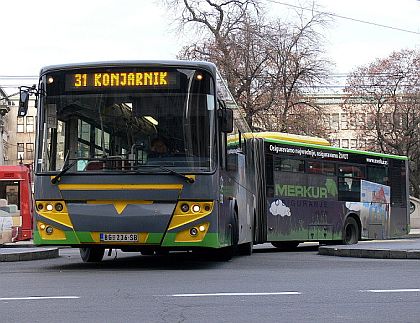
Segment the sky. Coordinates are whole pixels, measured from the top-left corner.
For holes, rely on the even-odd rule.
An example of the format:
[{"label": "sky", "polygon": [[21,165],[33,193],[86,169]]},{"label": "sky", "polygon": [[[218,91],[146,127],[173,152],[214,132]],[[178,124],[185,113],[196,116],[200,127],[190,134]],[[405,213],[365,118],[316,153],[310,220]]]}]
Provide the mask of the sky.
[{"label": "sky", "polygon": [[[76,0],[68,1],[46,0],[35,1],[25,0],[2,0],[1,5],[0,29],[2,33],[2,42],[0,46],[0,85],[7,93],[16,92],[16,85],[30,85],[37,82],[34,78],[20,78],[24,76],[36,76],[43,66],[65,63],[111,60],[174,59],[181,47],[193,39],[195,35],[178,35],[173,25],[170,25],[171,15],[158,0]],[[325,37],[328,57],[335,63],[334,73],[347,73],[359,65],[365,65],[378,58],[383,58],[394,52],[405,48],[420,49],[420,0],[353,0],[349,1],[331,0],[315,0],[320,10],[342,16],[415,32],[411,33],[335,17],[328,29],[322,31]],[[273,16],[281,19],[291,16],[294,8],[288,5],[308,7],[307,2],[292,0],[262,0]]]}]

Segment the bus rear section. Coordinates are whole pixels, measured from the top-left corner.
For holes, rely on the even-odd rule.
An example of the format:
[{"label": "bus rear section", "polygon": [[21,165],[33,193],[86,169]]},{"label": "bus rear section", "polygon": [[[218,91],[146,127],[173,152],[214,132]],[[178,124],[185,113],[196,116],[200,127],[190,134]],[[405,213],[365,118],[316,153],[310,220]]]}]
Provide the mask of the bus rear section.
[{"label": "bus rear section", "polygon": [[266,201],[267,241],[280,248],[296,247],[300,242],[313,241],[324,243],[355,244],[361,239],[387,239],[405,236],[408,232],[408,186],[407,161],[405,157],[358,151],[311,144],[304,141],[300,142],[273,139],[269,135],[265,140],[265,156],[264,161],[266,176]]}]

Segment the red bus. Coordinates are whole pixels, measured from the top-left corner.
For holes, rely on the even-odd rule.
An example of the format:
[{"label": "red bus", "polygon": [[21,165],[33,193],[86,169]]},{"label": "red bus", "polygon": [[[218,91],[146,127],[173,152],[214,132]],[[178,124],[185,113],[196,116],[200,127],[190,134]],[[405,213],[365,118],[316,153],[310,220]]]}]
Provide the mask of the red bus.
[{"label": "red bus", "polygon": [[[32,217],[33,213],[32,192],[31,169],[25,165],[18,165],[16,166],[0,166],[0,215],[4,223],[2,231],[11,230],[11,242],[24,240],[28,240],[32,238]],[[5,224],[7,220],[7,225]]]}]

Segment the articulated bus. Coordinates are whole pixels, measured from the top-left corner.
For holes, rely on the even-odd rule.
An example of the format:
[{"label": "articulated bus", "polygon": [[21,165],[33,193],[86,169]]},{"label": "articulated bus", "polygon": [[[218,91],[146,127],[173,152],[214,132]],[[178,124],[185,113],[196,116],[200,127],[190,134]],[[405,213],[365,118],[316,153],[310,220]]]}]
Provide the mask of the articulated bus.
[{"label": "articulated bus", "polygon": [[315,138],[295,136],[289,136],[285,134],[261,133],[253,135],[254,140],[263,140],[263,158],[266,216],[262,217],[266,230],[266,241],[279,248],[292,248],[305,241],[315,241],[328,244],[334,243],[353,244],[362,239],[385,239],[401,237],[409,233],[408,161],[406,157],[332,147]]},{"label": "articulated bus", "polygon": [[34,197],[34,241],[36,245],[63,245],[79,248],[84,262],[102,261],[105,249],[118,249],[150,255],[182,250],[203,252],[222,260],[230,259],[235,251],[247,255],[252,254],[254,244],[270,242],[278,248],[293,247],[304,241],[315,241],[329,243],[356,243],[362,238],[391,238],[406,234],[408,229],[407,161],[404,157],[333,148],[323,139],[276,133],[252,133],[219,73],[213,63],[181,61],[129,61],[74,64],[45,67],[41,70],[38,88],[21,89],[18,116],[25,116],[30,93],[37,95],[37,131]]},{"label": "articulated bus", "polygon": [[254,160],[238,152],[235,163],[240,168],[229,172],[227,165],[227,133],[250,132],[231,95],[213,64],[205,62],[171,61],[128,61],[73,64],[46,67],[41,70],[38,88],[22,89],[18,115],[26,115],[28,95],[37,94],[37,133],[34,194],[35,200],[34,239],[35,245],[65,245],[79,248],[83,262],[102,261],[105,249],[118,249],[150,255],[175,250],[204,250],[228,260],[234,249],[249,255],[252,251],[257,205]]}]

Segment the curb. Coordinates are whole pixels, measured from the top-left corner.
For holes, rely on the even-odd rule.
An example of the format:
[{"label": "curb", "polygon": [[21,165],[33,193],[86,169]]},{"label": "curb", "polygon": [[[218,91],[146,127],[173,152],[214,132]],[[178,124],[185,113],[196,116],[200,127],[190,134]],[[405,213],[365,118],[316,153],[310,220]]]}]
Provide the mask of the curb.
[{"label": "curb", "polygon": [[3,248],[0,254],[0,262],[8,262],[25,261],[47,259],[55,258],[59,257],[59,248],[39,248],[33,247],[31,248]]},{"label": "curb", "polygon": [[402,250],[380,249],[353,249],[345,248],[343,249],[331,246],[332,247],[320,246],[318,250],[319,255],[333,256],[348,257],[365,258],[388,259],[420,259],[420,250]]}]

